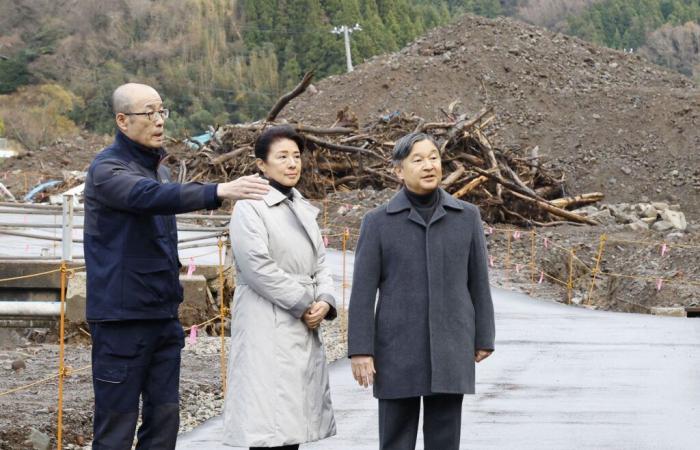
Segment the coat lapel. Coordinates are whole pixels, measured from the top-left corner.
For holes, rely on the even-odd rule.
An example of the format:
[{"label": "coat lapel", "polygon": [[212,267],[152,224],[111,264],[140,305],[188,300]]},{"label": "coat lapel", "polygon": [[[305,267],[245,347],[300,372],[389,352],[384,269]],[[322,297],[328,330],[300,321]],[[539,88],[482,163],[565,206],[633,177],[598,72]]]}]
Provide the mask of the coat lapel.
[{"label": "coat lapel", "polygon": [[318,241],[320,237],[316,220],[319,210],[308,202],[296,189],[293,189],[294,201],[288,202],[290,209],[299,221],[311,243],[315,253],[318,254]]},{"label": "coat lapel", "polygon": [[395,214],[409,209],[408,219],[424,227],[426,226],[425,222],[418,212],[414,209],[405,193],[405,188],[403,188],[391,199],[387,207],[387,214]]},{"label": "coat lapel", "polygon": [[319,210],[305,200],[298,190],[292,189],[294,201],[289,201],[285,195],[276,189],[271,188],[267,194],[262,198],[268,207],[287,206],[292,213],[301,225],[311,243],[315,253],[318,253],[318,247],[317,243],[319,238],[316,220]]}]

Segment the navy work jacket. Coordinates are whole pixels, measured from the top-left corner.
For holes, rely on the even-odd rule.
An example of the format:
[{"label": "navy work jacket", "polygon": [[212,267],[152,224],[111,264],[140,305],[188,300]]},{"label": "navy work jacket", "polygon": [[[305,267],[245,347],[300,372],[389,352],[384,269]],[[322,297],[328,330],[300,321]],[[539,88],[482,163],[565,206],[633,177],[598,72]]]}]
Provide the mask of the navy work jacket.
[{"label": "navy work jacket", "polygon": [[214,209],[221,205],[216,193],[216,184],[188,183],[170,183],[168,169],[160,164],[166,152],[162,149],[149,149],[136,143],[119,131],[114,142],[97,155],[89,167],[85,186],[84,251],[87,275],[87,321],[161,319],[177,318],[178,307],[183,297],[179,277],[178,241],[175,214],[204,209]]}]

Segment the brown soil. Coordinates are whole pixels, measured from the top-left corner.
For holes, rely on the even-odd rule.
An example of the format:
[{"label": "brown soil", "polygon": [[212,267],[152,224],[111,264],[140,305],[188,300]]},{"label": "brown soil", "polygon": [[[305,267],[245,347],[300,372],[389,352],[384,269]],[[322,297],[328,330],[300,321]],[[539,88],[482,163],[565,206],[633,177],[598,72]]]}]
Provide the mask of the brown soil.
[{"label": "brown soil", "polygon": [[292,103],[284,113],[291,121],[303,117],[305,122],[326,125],[333,123],[337,111],[348,105],[362,123],[397,110],[415,113],[427,119],[445,118],[441,110],[457,99],[465,112],[475,113],[485,106],[492,106],[498,116],[498,133],[503,147],[529,149],[539,145],[540,153],[566,170],[570,192],[602,191],[607,195],[607,202],[638,201],[643,197],[680,203],[689,218],[700,219],[700,166],[695,148],[700,140],[700,92],[688,78],[652,64],[640,57],[605,48],[508,19],[491,20],[467,15],[450,26],[432,31],[397,53],[376,57],[357,67],[353,73],[322,79],[313,90]]},{"label": "brown soil", "polygon": [[[32,188],[42,182],[70,178],[63,172],[72,171],[86,171],[90,163],[96,154],[112,141],[112,137],[96,135],[84,131],[79,135],[58,140],[52,144],[31,150],[25,150],[17,157],[5,159],[0,159],[0,181],[12,192],[16,199],[21,201],[22,197]],[[73,186],[57,186],[59,190],[65,190]],[[42,197],[38,196],[37,200],[41,201]]]}]

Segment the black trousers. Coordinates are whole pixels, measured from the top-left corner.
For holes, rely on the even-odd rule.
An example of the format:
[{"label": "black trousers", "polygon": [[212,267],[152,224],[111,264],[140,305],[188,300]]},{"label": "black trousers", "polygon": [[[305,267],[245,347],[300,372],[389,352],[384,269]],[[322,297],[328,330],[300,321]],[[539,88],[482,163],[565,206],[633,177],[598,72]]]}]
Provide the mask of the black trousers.
[{"label": "black trousers", "polygon": [[108,322],[90,322],[92,341],[92,369],[95,398],[94,431],[93,450],[131,450],[139,412],[139,403],[142,399],[142,423],[138,431],[136,448],[140,450],[174,450],[179,426],[179,391],[180,355],[184,342],[184,332],[178,320],[155,320]]},{"label": "black trousers", "polygon": [[[424,445],[425,450],[459,450],[463,394],[435,394],[422,397],[424,410],[423,415],[423,423]],[[384,399],[379,399],[379,424],[380,450],[415,450],[419,420],[421,397],[388,400]]]}]

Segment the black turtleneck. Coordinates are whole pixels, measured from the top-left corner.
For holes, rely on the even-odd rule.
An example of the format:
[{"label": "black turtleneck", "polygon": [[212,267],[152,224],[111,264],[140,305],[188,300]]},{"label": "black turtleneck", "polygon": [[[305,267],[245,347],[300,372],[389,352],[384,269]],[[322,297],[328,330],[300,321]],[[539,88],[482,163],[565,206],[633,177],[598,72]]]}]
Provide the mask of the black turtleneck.
[{"label": "black turtleneck", "polygon": [[292,191],[293,187],[286,186],[270,178],[265,178],[269,181],[270,185],[280,192],[284,195],[291,201],[293,200],[293,193]]},{"label": "black turtleneck", "polygon": [[427,225],[432,217],[439,203],[440,194],[440,190],[438,189],[426,194],[418,194],[411,191],[407,188],[404,188],[406,195],[413,207],[419,214]]}]

